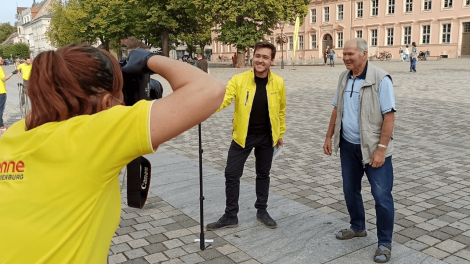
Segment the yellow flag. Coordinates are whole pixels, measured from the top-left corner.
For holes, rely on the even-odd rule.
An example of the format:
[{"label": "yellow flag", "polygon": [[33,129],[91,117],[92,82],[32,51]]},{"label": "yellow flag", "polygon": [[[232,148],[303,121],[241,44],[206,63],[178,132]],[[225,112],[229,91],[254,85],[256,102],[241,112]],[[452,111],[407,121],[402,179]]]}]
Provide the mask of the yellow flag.
[{"label": "yellow flag", "polygon": [[300,25],[299,17],[296,17],[294,33],[293,40],[294,40],[293,55],[293,60],[295,63],[295,53],[297,48],[298,36],[299,29]]}]

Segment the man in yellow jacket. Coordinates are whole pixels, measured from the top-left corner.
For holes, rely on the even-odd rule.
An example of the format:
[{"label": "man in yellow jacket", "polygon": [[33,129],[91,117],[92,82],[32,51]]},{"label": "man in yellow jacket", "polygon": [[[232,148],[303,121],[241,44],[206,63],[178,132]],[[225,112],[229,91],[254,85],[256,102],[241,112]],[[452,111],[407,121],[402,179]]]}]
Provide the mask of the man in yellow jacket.
[{"label": "man in yellow jacket", "polygon": [[270,216],[267,211],[267,205],[270,181],[269,177],[274,149],[275,146],[283,146],[283,137],[286,128],[285,121],[286,94],[283,78],[271,72],[270,67],[274,61],[276,52],[275,46],[268,42],[257,42],[254,47],[253,69],[233,76],[227,86],[224,100],[218,111],[228,106],[235,98],[235,109],[233,123],[233,140],[229,149],[225,171],[226,185],[226,205],[225,214],[216,222],[206,225],[207,230],[213,230],[222,228],[237,227],[239,207],[238,202],[239,198],[240,180],[243,173],[244,164],[254,147],[256,162],[256,191],[257,199],[255,205],[257,212],[257,219],[270,228],[276,228],[277,224]]}]

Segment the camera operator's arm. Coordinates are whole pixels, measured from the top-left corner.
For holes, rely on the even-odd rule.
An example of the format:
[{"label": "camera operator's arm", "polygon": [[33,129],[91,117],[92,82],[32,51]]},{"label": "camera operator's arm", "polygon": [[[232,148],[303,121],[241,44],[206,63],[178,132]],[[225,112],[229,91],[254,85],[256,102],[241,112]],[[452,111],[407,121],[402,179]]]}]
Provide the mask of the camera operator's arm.
[{"label": "camera operator's arm", "polygon": [[225,93],[225,85],[220,81],[214,78],[197,68],[189,64],[161,56],[153,56],[148,59],[147,65],[150,70],[160,75],[168,81],[174,92],[168,96],[154,102],[152,106],[150,120],[151,118],[150,130],[153,148],[157,148],[162,143],[178,135],[205,120],[217,110],[221,104]]}]

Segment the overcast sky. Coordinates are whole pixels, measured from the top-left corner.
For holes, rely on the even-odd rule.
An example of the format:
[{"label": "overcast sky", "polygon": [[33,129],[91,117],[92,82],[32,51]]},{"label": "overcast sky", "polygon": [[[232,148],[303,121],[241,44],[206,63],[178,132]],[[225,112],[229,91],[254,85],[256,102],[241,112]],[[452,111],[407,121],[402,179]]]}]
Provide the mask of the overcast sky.
[{"label": "overcast sky", "polygon": [[[0,0],[0,23],[4,23],[8,22],[13,26],[15,22],[16,21],[15,16],[17,12],[17,6],[20,7],[31,7],[33,3],[33,0]],[[38,0],[35,2],[39,2],[42,0]]]}]

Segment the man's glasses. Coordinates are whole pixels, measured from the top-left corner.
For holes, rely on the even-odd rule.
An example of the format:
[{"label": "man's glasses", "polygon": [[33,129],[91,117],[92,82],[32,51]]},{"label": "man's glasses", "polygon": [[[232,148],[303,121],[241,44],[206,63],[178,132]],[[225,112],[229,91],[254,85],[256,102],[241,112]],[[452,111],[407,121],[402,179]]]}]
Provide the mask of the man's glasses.
[{"label": "man's glasses", "polygon": [[120,103],[118,104],[125,106],[125,103],[121,100],[115,97],[111,94],[110,94],[112,98],[118,102]]}]

